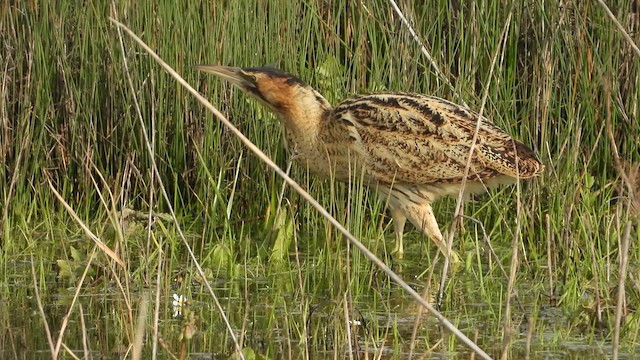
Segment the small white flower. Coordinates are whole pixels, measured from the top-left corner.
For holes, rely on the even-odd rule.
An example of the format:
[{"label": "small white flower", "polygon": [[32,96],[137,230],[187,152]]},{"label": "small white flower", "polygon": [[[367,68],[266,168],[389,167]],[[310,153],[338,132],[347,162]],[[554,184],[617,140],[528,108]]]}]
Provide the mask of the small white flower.
[{"label": "small white flower", "polygon": [[173,294],[173,299],[174,299],[172,303],[173,307],[173,317],[178,317],[182,315],[185,304],[186,305],[187,301],[186,296],[182,295]]}]

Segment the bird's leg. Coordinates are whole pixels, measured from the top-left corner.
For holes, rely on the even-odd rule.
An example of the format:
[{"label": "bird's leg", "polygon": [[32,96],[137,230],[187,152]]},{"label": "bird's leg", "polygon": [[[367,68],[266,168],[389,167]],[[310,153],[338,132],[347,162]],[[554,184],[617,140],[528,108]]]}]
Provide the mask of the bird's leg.
[{"label": "bird's leg", "polygon": [[402,259],[404,251],[403,250],[403,234],[406,221],[406,217],[401,209],[391,208],[390,211],[393,221],[394,230],[396,241],[394,249],[392,250],[392,254],[398,259]]},{"label": "bird's leg", "polygon": [[435,244],[436,244],[443,255],[447,256],[452,263],[460,263],[460,258],[456,252],[448,249],[438,225],[430,203],[426,203],[424,204],[418,204],[407,206],[407,215],[412,223],[430,237]]}]

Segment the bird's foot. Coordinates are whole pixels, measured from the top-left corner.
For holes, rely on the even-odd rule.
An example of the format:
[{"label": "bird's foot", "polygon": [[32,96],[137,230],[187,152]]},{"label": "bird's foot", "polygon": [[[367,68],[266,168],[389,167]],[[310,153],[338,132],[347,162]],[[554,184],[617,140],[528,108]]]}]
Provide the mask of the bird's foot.
[{"label": "bird's foot", "polygon": [[391,252],[391,256],[396,260],[402,260],[404,256],[404,252],[403,247],[402,245],[396,244],[396,245],[392,251]]}]

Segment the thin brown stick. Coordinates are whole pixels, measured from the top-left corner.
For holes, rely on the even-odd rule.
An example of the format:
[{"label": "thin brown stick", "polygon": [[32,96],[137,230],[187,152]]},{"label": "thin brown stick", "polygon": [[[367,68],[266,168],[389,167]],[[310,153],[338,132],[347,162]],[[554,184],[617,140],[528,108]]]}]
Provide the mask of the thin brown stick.
[{"label": "thin brown stick", "polygon": [[[489,92],[490,87],[493,77],[493,73],[497,63],[498,55],[505,50],[508,31],[510,27],[515,2],[511,2],[511,6],[500,37],[500,44],[493,55],[487,80],[481,103],[475,128],[463,177],[459,193],[457,199],[454,215],[454,221],[459,221],[463,211],[463,202],[465,185],[470,171],[472,159],[478,139],[482,119]],[[450,231],[447,240],[447,251],[450,252],[453,245],[453,240],[455,233],[455,226],[452,226],[452,231]],[[450,261],[446,256],[443,268],[443,277],[445,279]],[[440,293],[441,298],[444,290],[444,282],[441,282]]]},{"label": "thin brown stick", "polygon": [[[593,281],[595,300],[595,310],[596,318],[598,325],[603,324],[603,308],[600,285],[600,270],[596,256],[596,251],[595,246],[593,241],[589,241],[589,251],[591,256],[593,267],[592,265]],[[588,226],[589,232],[593,232],[588,223],[585,220],[586,225]]]},{"label": "thin brown stick", "polygon": [[[250,307],[249,284],[249,276],[244,276],[244,306],[243,313],[244,311],[242,323],[239,334],[238,342],[241,348],[245,347],[244,346],[244,341],[250,314]],[[245,261],[244,268],[245,274],[248,274],[247,264]],[[285,312],[285,314],[285,320],[287,317]],[[287,336],[288,341],[290,336]],[[287,327],[288,331],[288,325]]]},{"label": "thin brown stick", "polygon": [[164,251],[158,251],[157,259],[156,282],[156,295],[154,301],[153,327],[152,348],[152,360],[157,359],[157,354],[159,338],[159,324],[161,297],[161,291],[162,277],[164,273]]},{"label": "thin brown stick", "polygon": [[[407,357],[410,360],[412,359],[417,337],[419,326],[422,320],[423,309],[424,308],[420,307],[417,312],[416,316],[412,330],[412,336],[411,334],[409,353]],[[423,298],[427,299],[429,295],[431,281],[434,270],[432,266],[430,271],[425,282],[426,285],[422,295]]]},{"label": "thin brown stick", "polygon": [[96,247],[94,247],[89,256],[87,263],[83,272],[75,288],[75,292],[68,310],[64,317],[60,328],[56,345],[54,350],[55,350],[56,357],[59,353],[60,348],[62,345],[62,340],[64,336],[71,315],[75,305],[79,297],[80,291],[82,290],[84,282],[96,254]]},{"label": "thin brown stick", "polygon": [[598,2],[602,7],[611,20],[612,20],[624,38],[639,57],[640,55],[640,49],[635,43],[624,27],[622,25],[617,19],[603,0],[598,0]]},{"label": "thin brown stick", "polygon": [[343,300],[342,298],[344,317],[345,321],[345,325],[347,333],[348,348],[349,360],[354,360],[354,352],[353,348],[351,327],[350,320],[350,316],[348,298],[347,293],[343,293]]},{"label": "thin brown stick", "polygon": [[97,237],[84,223],[76,213],[55,188],[52,183],[50,179],[47,179],[48,184],[56,198],[58,199],[63,206],[80,227],[84,230],[85,234],[94,241],[97,246],[109,257],[113,260],[119,265],[124,268],[124,263],[114,251],[112,250]]},{"label": "thin brown stick", "polygon": [[506,301],[504,314],[503,335],[503,347],[501,357],[502,360],[507,360],[509,357],[509,352],[511,340],[511,301],[514,296],[515,284],[519,262],[519,246],[521,227],[519,219],[520,219],[522,205],[520,199],[520,184],[519,181],[516,185],[518,190],[516,193],[517,197],[516,216],[516,230],[513,236],[512,247],[512,253],[509,278],[506,296]]},{"label": "thin brown stick", "polygon": [[80,321],[82,337],[82,343],[84,355],[84,360],[89,360],[90,358],[89,353],[89,349],[87,341],[87,330],[84,318],[84,312],[83,307],[81,303],[79,303],[78,306]]},{"label": "thin brown stick", "polygon": [[404,14],[398,6],[395,0],[389,0],[390,4],[401,20],[403,24],[407,29],[414,40],[420,47],[421,51],[431,65],[435,72],[437,76],[445,82],[459,102],[466,107],[468,106],[460,94],[458,93],[453,85],[440,69],[435,61],[425,46],[417,33],[413,28],[409,22]]},{"label": "thin brown stick", "polygon": [[392,317],[388,317],[387,321],[386,326],[382,327],[386,330],[385,331],[382,337],[382,340],[378,349],[378,353],[376,357],[375,356],[375,360],[381,360],[385,352],[386,341],[388,338],[389,331],[392,329],[391,322]]},{"label": "thin brown stick", "polygon": [[545,216],[546,229],[547,257],[547,269],[549,284],[549,295],[551,299],[555,299],[554,277],[553,266],[553,258],[554,260],[553,254],[551,238],[552,237],[550,217],[548,213]]},{"label": "thin brown stick", "polygon": [[528,322],[525,351],[525,358],[526,360],[530,359],[531,350],[533,338],[534,328],[534,321],[533,317],[529,317]]},{"label": "thin brown stick", "polygon": [[136,322],[136,326],[133,344],[132,349],[132,353],[131,360],[137,360],[141,359],[145,333],[149,299],[149,295],[145,292],[142,297],[140,302],[138,306],[138,314]]},{"label": "thin brown stick", "polygon": [[[168,207],[176,229],[199,275],[206,280],[206,275],[185,236],[178,221],[170,198],[162,182],[155,158],[155,153],[148,136],[144,137],[146,147],[151,159],[152,166],[152,170],[159,182],[159,188]],[[229,320],[222,307],[209,282],[205,281],[204,283],[222,319],[233,342],[237,356],[243,360],[245,359]],[[126,32],[137,42],[146,49],[153,58],[161,64],[166,64],[160,59],[158,55],[154,52],[129,29],[121,23],[110,17],[110,21],[117,25],[117,29],[123,51],[123,57],[125,65],[127,64],[122,37],[121,30]],[[146,126],[140,113],[138,117],[144,135],[148,134]],[[131,78],[129,76],[129,87],[135,93]],[[171,70],[170,74],[178,74],[169,67]],[[189,87],[191,91],[196,92],[193,88]]]},{"label": "thin brown stick", "polygon": [[[516,184],[516,227],[512,243],[512,255],[510,269],[510,273],[506,297],[507,297],[505,307],[503,333],[503,350],[501,356],[501,360],[508,360],[511,341],[511,303],[512,299],[515,295],[515,284],[518,268],[520,263],[519,256],[519,248],[521,228],[520,220],[522,211],[520,184],[519,180]],[[506,48],[507,33],[513,9],[511,8],[505,28],[503,49]],[[516,160],[516,173],[518,173],[518,163]],[[468,162],[470,163],[470,158]]]},{"label": "thin brown stick", "polygon": [[72,358],[77,360],[81,360],[73,351],[73,350],[68,347],[65,343],[62,343],[62,348],[64,348],[64,349],[68,355],[72,357]]},{"label": "thin brown stick", "polygon": [[40,313],[44,326],[44,328],[48,344],[51,352],[51,356],[53,360],[56,360],[58,356],[55,347],[48,322],[45,314],[40,295],[38,283],[33,259],[33,255],[31,255],[30,259],[32,276],[34,285],[34,292],[38,309]]},{"label": "thin brown stick", "polygon": [[[307,302],[305,296],[305,282],[301,272],[302,266],[301,266],[298,242],[298,235],[295,225],[293,228],[294,252],[294,256],[296,264],[298,284],[301,298],[299,302],[300,310],[300,314],[302,314],[302,319],[304,324],[307,324],[308,319]],[[308,335],[307,330],[308,332],[307,326],[301,326],[302,338],[306,340],[304,342],[304,360],[310,360],[311,354],[309,347]],[[293,207],[288,203],[289,211],[293,214],[294,212]],[[287,174],[288,174],[291,167],[291,162],[288,163]]]},{"label": "thin brown stick", "polygon": [[[479,332],[477,329],[474,334],[474,342],[477,342],[479,334]],[[470,356],[470,360],[475,360],[475,353],[472,353]]]},{"label": "thin brown stick", "polygon": [[625,226],[624,234],[622,241],[620,252],[620,266],[618,282],[618,290],[615,317],[615,321],[614,334],[612,348],[612,359],[614,360],[618,359],[619,353],[619,345],[622,317],[625,307],[625,282],[627,275],[628,255],[630,240],[630,235],[632,222],[628,220]]},{"label": "thin brown stick", "polygon": [[[486,231],[486,229],[483,223],[477,219],[470,217],[471,216],[462,215],[461,218],[467,220],[474,222],[478,226],[479,226],[482,233],[482,237],[490,252],[491,257],[496,258],[496,263],[502,274],[507,281],[509,280],[509,275],[508,275],[495,250],[491,243],[490,239]],[[524,315],[525,313],[525,309],[523,304],[520,298],[517,293],[513,294],[513,295],[521,310]]]},{"label": "thin brown stick", "polygon": [[[631,219],[627,219],[623,238],[619,247],[620,265],[618,277],[618,291],[615,318],[614,337],[612,347],[612,359],[617,359],[619,355],[619,351],[620,329],[625,300],[625,283],[626,277],[631,227],[632,223]],[[637,197],[635,182],[626,171],[623,161],[620,157],[613,132],[612,117],[611,111],[612,105],[610,91],[606,92],[610,95],[607,97],[606,118],[606,128],[614,160],[615,167],[622,181],[626,187],[629,201],[626,209],[631,210],[633,203],[638,201]]]},{"label": "thin brown stick", "polygon": [[[91,167],[97,174],[103,186],[100,186],[93,175],[87,164],[87,171],[91,174],[90,178],[103,205],[114,229],[117,236],[118,244],[124,248],[125,242],[125,237],[123,231],[123,223],[126,216],[125,211],[119,212],[116,209],[117,206],[115,197],[102,173],[93,162],[89,159]],[[131,298],[129,288],[129,270],[127,269],[121,273],[124,278],[124,282],[119,278],[121,277],[113,267],[109,266],[112,271],[114,279],[123,296],[122,297],[126,306],[129,323],[132,327],[134,323],[133,311],[131,304]],[[103,189],[109,196],[109,203],[102,194]],[[125,257],[128,253],[124,251]],[[130,328],[124,328],[128,330]]]}]

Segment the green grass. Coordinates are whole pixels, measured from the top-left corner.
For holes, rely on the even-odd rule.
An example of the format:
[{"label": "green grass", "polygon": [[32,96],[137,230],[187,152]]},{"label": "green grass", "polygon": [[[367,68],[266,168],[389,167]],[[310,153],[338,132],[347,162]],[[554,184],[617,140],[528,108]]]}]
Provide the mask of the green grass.
[{"label": "green grass", "polygon": [[[172,293],[186,294],[198,329],[186,352],[231,354],[232,340],[172,221],[162,216],[148,232],[146,213],[167,214],[169,208],[159,189],[163,184],[183,230],[231,324],[247,348],[268,358],[343,357],[349,346],[344,303],[352,319],[362,318],[366,325],[352,328],[351,339],[359,354],[405,357],[412,343],[416,355],[447,350],[465,358],[469,351],[453,336],[441,333],[434,318],[424,315],[413,342],[411,334],[418,306],[291,189],[283,189],[283,181],[263,164],[128,37],[120,37],[108,17],[124,22],[283,168],[288,166],[278,121],[266,109],[215,78],[196,73],[194,65],[204,63],[244,66],[273,65],[299,75],[335,103],[352,94],[379,91],[408,91],[436,95],[480,109],[486,91],[485,116],[536,150],[547,169],[541,178],[493,191],[465,205],[465,214],[480,223],[467,220],[455,236],[454,246],[466,262],[463,270],[449,277],[441,311],[484,349],[497,358],[502,353],[508,280],[496,264],[510,270],[513,235],[520,226],[515,289],[524,308],[512,301],[510,358],[526,354],[527,331],[532,331],[531,349],[577,357],[608,357],[611,352],[619,276],[620,250],[625,224],[635,218],[629,192],[617,167],[606,125],[609,121],[617,150],[627,165],[640,163],[639,90],[640,60],[596,1],[562,5],[545,2],[515,3],[506,40],[500,38],[511,7],[491,2],[399,4],[447,80],[439,77],[387,2],[339,2],[269,2],[239,1],[166,5],[95,2],[85,7],[61,1],[0,6],[1,61],[0,106],[0,176],[2,229],[0,235],[0,347],[7,358],[50,348],[36,298],[40,297],[52,336],[58,336],[66,313],[71,310],[62,341],[80,357],[84,346],[95,354],[121,358],[133,343],[142,294],[150,294],[143,351],[146,358],[152,351],[157,306],[160,357],[180,353],[183,321],[172,318]],[[319,180],[295,164],[290,173],[377,255],[391,263],[392,231],[382,203],[359,184],[346,185]],[[432,266],[436,251],[429,240],[412,231],[406,235],[407,262],[393,265],[416,290],[438,296],[442,260]],[[631,354],[639,342],[638,240],[640,229],[633,224],[621,338],[622,354]],[[92,241],[53,195],[48,180],[89,228],[125,262],[122,268],[111,261]],[[638,45],[638,14],[629,0],[608,4]],[[435,204],[436,215],[443,229],[451,227],[456,201],[448,198]],[[152,160],[145,146],[145,136],[151,136],[160,178],[151,175]],[[141,212],[118,231],[121,210],[126,208]],[[498,258],[492,257],[484,238],[489,238]],[[491,60],[497,52],[497,61],[490,80]]]}]

